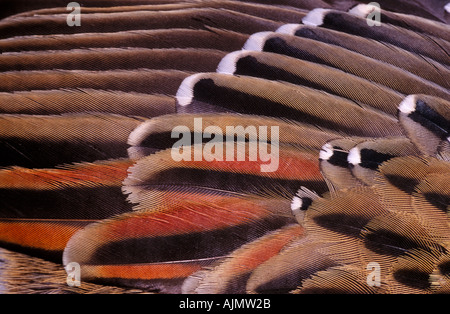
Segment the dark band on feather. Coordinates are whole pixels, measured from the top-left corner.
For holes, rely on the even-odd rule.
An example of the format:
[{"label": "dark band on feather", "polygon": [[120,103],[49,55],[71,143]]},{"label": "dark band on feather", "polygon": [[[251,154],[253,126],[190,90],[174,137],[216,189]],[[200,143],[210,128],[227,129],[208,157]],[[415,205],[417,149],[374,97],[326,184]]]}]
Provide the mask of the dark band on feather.
[{"label": "dark band on feather", "polygon": [[419,55],[387,43],[382,43],[374,40],[345,33],[326,28],[310,27],[305,25],[299,26],[294,34],[295,36],[312,39],[321,42],[338,46],[359,53],[368,57],[388,63],[405,70],[425,79],[436,83],[446,88],[450,88],[450,84],[446,78],[449,74],[448,68],[436,62],[432,64]]},{"label": "dark band on feather", "polygon": [[436,243],[431,246],[427,246],[431,243],[422,243],[417,239],[399,234],[393,231],[382,228],[377,230],[370,230],[370,228],[366,228],[367,232],[364,236],[364,246],[373,252],[397,257],[413,249],[422,249],[428,252],[433,252],[433,250],[441,251],[445,251],[445,248]]},{"label": "dark band on feather", "polygon": [[126,158],[128,145],[124,142],[114,142],[106,140],[102,142],[92,142],[86,141],[68,142],[35,141],[24,138],[3,138],[0,142],[0,148],[2,152],[2,157],[0,163],[0,167],[17,166],[32,168],[49,168],[66,163],[83,162],[90,162],[112,158]]},{"label": "dark band on feather", "polygon": [[419,99],[416,102],[415,110],[408,115],[412,120],[418,123],[430,131],[443,140],[449,136],[450,132],[450,121],[441,115],[423,101]]},{"label": "dark band on feather", "polygon": [[387,161],[392,158],[397,157],[394,155],[378,152],[376,150],[364,148],[360,150],[361,161],[359,165],[362,167],[370,169],[375,170],[384,162]]},{"label": "dark band on feather", "polygon": [[401,269],[394,271],[393,275],[394,279],[403,284],[413,288],[422,289],[429,289],[431,285],[430,278],[430,274],[426,272],[420,270],[410,269]]},{"label": "dark band on feather", "polygon": [[[290,221],[288,218],[278,217],[272,217],[222,229],[176,235],[157,236],[136,238],[113,242],[104,245],[98,248],[88,263],[89,265],[114,264],[155,263],[163,261],[167,262],[185,260],[193,260],[224,256],[250,241],[257,239],[269,230],[275,230],[283,226]],[[120,254],[114,259],[110,259],[112,252],[133,252],[133,255]],[[195,250],[191,249],[194,244]]]},{"label": "dark band on feather", "polygon": [[378,27],[372,27],[368,26],[366,19],[360,18],[347,13],[333,11],[324,14],[322,27],[330,28],[336,30],[367,38],[371,38],[380,41],[387,42],[409,51],[427,56],[434,59],[439,62],[449,65],[450,63],[445,46],[449,46],[435,37],[431,40],[426,38],[406,29],[396,27],[383,23]]},{"label": "dark band on feather", "polygon": [[13,189],[0,189],[0,207],[3,209],[0,213],[0,218],[60,219],[93,219],[91,220],[105,219],[117,214],[132,211],[132,206],[126,200],[121,190],[121,186],[113,187],[98,187],[68,188],[63,188],[56,190],[35,190]]},{"label": "dark band on feather", "polygon": [[[237,90],[217,84],[212,78],[201,78],[195,84],[193,88],[194,101],[191,110],[195,111],[198,103],[211,105],[215,108],[235,113],[267,115],[266,116],[285,118],[320,126],[334,130],[344,131],[349,134],[358,135],[367,135],[367,132],[383,133],[388,130],[361,129],[361,123],[358,127],[348,124],[354,122],[349,120],[344,121],[334,120],[332,116],[326,117],[312,114],[302,109],[299,101],[299,109],[289,106],[277,101],[257,95],[253,95],[244,91]],[[340,106],[344,107],[344,102],[348,102],[348,111],[351,107],[356,105],[343,98],[338,98],[333,101],[335,107],[340,102]],[[395,132],[396,127],[392,120],[385,122],[392,125],[388,132]],[[285,88],[289,90],[294,90],[295,86],[286,86],[284,87],[280,85],[280,88]],[[325,93],[317,94],[320,97],[333,97]],[[311,94],[320,93],[319,91],[310,90]],[[378,112],[373,112],[381,118]],[[283,84],[281,83],[271,82],[274,84]],[[363,109],[355,107],[355,109],[361,110]],[[385,120],[389,120],[387,115]],[[309,108],[306,104],[305,109]]]},{"label": "dark band on feather", "polygon": [[[340,47],[305,38],[290,36],[283,34],[269,36],[264,42],[263,51],[276,53],[320,64],[334,67],[366,79],[388,87],[403,94],[413,94],[417,93],[434,94],[446,99],[450,98],[448,91],[442,87],[423,79],[404,70],[374,59]],[[393,79],[397,77],[402,83]],[[333,60],[338,57],[339,61]],[[408,80],[412,85],[406,83]],[[328,56],[323,53],[328,52]],[[320,46],[321,50],[317,50]],[[389,77],[386,73],[390,73]]]},{"label": "dark band on feather", "polygon": [[333,165],[336,166],[343,168],[347,168],[349,165],[347,158],[349,153],[343,150],[342,149],[342,148],[335,146],[333,148],[333,153],[331,157],[327,159],[328,162]]},{"label": "dark band on feather", "polygon": [[[144,186],[151,189],[163,190],[168,189],[173,189],[173,186],[186,187],[194,185],[203,189],[214,189],[237,193],[249,193],[259,195],[265,195],[270,192],[277,192],[288,198],[292,198],[295,194],[299,187],[303,185],[319,193],[325,192],[326,188],[324,182],[320,181],[304,180],[300,179],[296,180],[290,179],[274,178],[252,174],[237,173],[212,170],[207,171],[199,169],[189,168],[171,168],[173,169],[163,170],[158,173],[152,178],[151,182],[145,182]],[[271,191],[266,190],[270,185]]]},{"label": "dark band on feather", "polygon": [[450,195],[435,193],[423,193],[426,200],[437,208],[445,213],[449,213]]},{"label": "dark band on feather", "polygon": [[368,217],[346,214],[339,214],[334,214],[319,215],[313,218],[314,222],[321,226],[325,228],[339,233],[357,238],[359,236],[362,229],[367,223],[370,219],[366,218]]}]

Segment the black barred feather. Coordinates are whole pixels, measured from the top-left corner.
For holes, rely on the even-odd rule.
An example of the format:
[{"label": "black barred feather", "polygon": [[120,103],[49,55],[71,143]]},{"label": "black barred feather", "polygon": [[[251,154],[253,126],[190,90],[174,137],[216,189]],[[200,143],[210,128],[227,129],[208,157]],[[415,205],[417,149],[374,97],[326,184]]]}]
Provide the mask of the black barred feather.
[{"label": "black barred feather", "polygon": [[[3,1],[0,16],[0,279],[0,291],[11,293],[174,293],[231,294],[251,293],[334,294],[384,293],[401,294],[450,293],[450,105],[449,10],[443,1],[378,1],[379,6],[356,0],[305,0],[247,1],[91,0],[82,2],[80,26],[68,26],[71,11],[50,1]],[[82,286],[70,286],[61,280],[72,265],[80,265]]]},{"label": "black barred feather", "polygon": [[423,55],[443,64],[449,65],[450,61],[448,57],[449,42],[443,39],[434,37],[430,35],[424,36],[414,31],[405,28],[383,23],[377,27],[369,27],[366,19],[344,12],[333,10],[329,10],[315,9],[308,14],[303,20],[303,24],[312,25],[341,31],[349,34],[373,39],[382,42],[389,43],[409,51]]},{"label": "black barred feather", "polygon": [[[205,73],[190,76],[184,80],[177,93],[177,102],[181,112],[194,113],[213,111],[248,114],[257,114],[294,120],[300,122],[306,122],[313,125],[322,126],[335,131],[339,131],[356,136],[366,135],[374,136],[399,135],[403,133],[399,128],[395,118],[371,107],[341,97],[333,96],[321,90],[304,86],[294,85],[290,83],[266,80],[259,78],[244,76],[234,76],[218,73]],[[369,127],[369,124],[377,121],[376,127]],[[340,112],[337,116],[331,109]]]},{"label": "black barred feather", "polygon": [[335,30],[330,29],[299,24],[287,24],[279,28],[276,32],[293,35],[341,47],[358,53],[376,60],[384,62],[405,70],[425,79],[435,83],[445,88],[449,87],[448,77],[449,73],[449,69],[441,64],[419,54],[401,48],[392,44],[377,41],[370,38],[356,36]]},{"label": "black barred feather", "polygon": [[332,45],[311,39],[273,32],[261,32],[252,35],[247,41],[243,49],[247,50],[270,52],[285,55],[303,60],[331,66],[341,70],[383,85],[404,94],[422,93],[436,95],[442,95],[441,97],[446,99],[450,98],[448,90],[421,78],[409,72],[397,67],[394,67],[385,63],[343,48],[338,46]]}]

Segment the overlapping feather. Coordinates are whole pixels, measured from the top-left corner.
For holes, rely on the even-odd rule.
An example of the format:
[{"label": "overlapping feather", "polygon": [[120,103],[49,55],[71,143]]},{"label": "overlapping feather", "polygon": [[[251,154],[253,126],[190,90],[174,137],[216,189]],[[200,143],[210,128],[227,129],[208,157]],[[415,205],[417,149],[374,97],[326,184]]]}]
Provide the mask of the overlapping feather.
[{"label": "overlapping feather", "polygon": [[[449,288],[449,133],[448,27],[444,16],[434,3],[420,7],[404,2],[399,13],[392,4],[382,2],[382,27],[369,27],[365,20],[371,8],[351,2],[321,3],[319,11],[317,2],[278,1],[272,4],[225,1],[124,5],[118,0],[110,7],[86,6],[81,28],[67,27],[63,8],[38,10],[6,18],[0,22],[0,68],[1,144],[9,158],[1,158],[0,183],[3,204],[0,210],[0,241],[3,246],[65,263],[79,262],[83,281],[170,293],[335,293],[446,293]],[[188,130],[188,138],[201,141],[183,148],[204,153],[202,160],[176,162],[172,159],[173,128],[182,125]],[[279,144],[278,169],[263,174],[260,170],[265,161],[249,159],[260,139]],[[207,143],[215,135],[215,149],[233,143],[233,147],[245,149],[245,161],[214,161],[215,153]],[[375,286],[368,283],[368,265],[375,263],[381,267],[381,282]],[[217,136],[217,129],[225,130],[227,126],[239,126],[248,131],[230,138]],[[279,136],[252,135],[248,127],[278,127]],[[203,130],[195,127],[195,119],[201,118]]]}]

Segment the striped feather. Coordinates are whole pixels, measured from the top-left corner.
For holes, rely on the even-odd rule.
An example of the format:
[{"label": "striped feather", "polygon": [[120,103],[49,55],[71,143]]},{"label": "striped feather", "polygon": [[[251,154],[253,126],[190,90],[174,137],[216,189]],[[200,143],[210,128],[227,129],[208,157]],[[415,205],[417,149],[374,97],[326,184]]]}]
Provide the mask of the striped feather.
[{"label": "striped feather", "polygon": [[2,114],[43,115],[57,115],[73,113],[95,112],[113,114],[125,116],[136,116],[148,118],[175,113],[176,100],[173,96],[132,92],[128,92],[96,89],[86,89],[79,88],[75,89],[38,90],[28,91],[17,91],[0,93],[0,109]]},{"label": "striped feather", "polygon": [[445,88],[449,88],[448,76],[449,68],[420,55],[401,48],[392,44],[377,41],[370,38],[356,36],[335,30],[330,29],[299,24],[287,24],[279,28],[277,32],[314,40],[320,42],[338,46],[363,55],[392,65],[405,70],[418,76],[435,83]]},{"label": "striped feather", "polygon": [[187,28],[169,29],[154,29],[150,30],[142,29],[104,33],[80,33],[63,35],[59,34],[32,36],[24,36],[2,39],[0,39],[0,51],[5,52],[41,51],[50,50],[66,50],[87,48],[103,48],[120,47],[158,49],[183,48],[191,48],[214,49],[222,51],[232,51],[241,48],[247,39],[248,35],[223,29],[212,27],[208,27],[205,29],[191,29]]},{"label": "striped feather", "polygon": [[[216,73],[206,73],[190,76],[184,80],[177,93],[177,103],[183,112],[198,112],[219,111],[272,116],[290,119],[301,122],[307,122],[314,125],[319,125],[335,131],[340,130],[348,134],[373,136],[401,134],[395,119],[391,116],[340,97],[333,96],[327,93],[314,89],[282,82],[271,81],[243,76],[234,76]],[[367,125],[376,121],[378,129],[371,128],[361,129],[361,125]],[[330,107],[338,111],[340,115],[331,114]]]},{"label": "striped feather", "polygon": [[445,65],[449,65],[448,51],[450,43],[446,40],[429,36],[422,36],[413,31],[400,27],[382,23],[379,27],[370,27],[367,23],[366,19],[347,13],[334,10],[313,10],[302,20],[303,24],[312,25],[337,30],[358,36],[375,39],[382,42],[386,42],[412,52],[419,53]]},{"label": "striped feather", "polygon": [[[440,293],[449,292],[449,226],[448,55],[448,17],[438,0],[417,3],[380,1],[382,26],[370,27],[366,20],[372,8],[358,1],[316,1],[278,0],[268,4],[261,1],[115,1],[91,0],[83,4],[81,27],[67,27],[67,8],[54,6],[48,1],[39,2],[0,21],[0,144],[6,154],[0,170],[0,246],[57,262],[60,269],[74,261],[81,265],[82,282],[93,288],[58,288],[62,292],[123,286],[128,291],[175,293]],[[372,263],[380,266],[380,285],[370,286],[367,281]],[[262,156],[261,141],[270,145],[272,155]],[[27,281],[26,291],[36,289],[38,276]],[[223,133],[228,127],[241,128],[230,136]],[[12,271],[31,275],[19,265]],[[225,151],[235,148],[227,161]],[[258,131],[268,126],[267,135]]]},{"label": "striped feather", "polygon": [[0,22],[0,38],[8,38],[16,36],[33,35],[65,34],[86,33],[106,33],[118,31],[127,31],[143,29],[159,29],[163,24],[165,28],[203,28],[206,26],[211,26],[249,34],[268,29],[276,29],[282,23],[235,11],[214,9],[212,8],[202,8],[198,9],[189,9],[171,10],[158,12],[146,11],[102,13],[91,13],[83,15],[84,23],[78,28],[67,27],[66,15],[53,15],[33,16],[22,18],[13,18]]},{"label": "striped feather", "polygon": [[18,166],[33,168],[47,168],[67,163],[78,162],[94,162],[92,161],[127,157],[127,141],[129,134],[141,123],[141,119],[102,113],[80,113],[73,114],[49,116],[29,115],[14,115],[8,114],[0,115],[1,122],[3,127],[0,134],[3,158],[1,163],[1,167]]},{"label": "striped feather", "polygon": [[340,69],[344,71],[388,87],[405,95],[409,94],[420,93],[439,95],[445,99],[449,99],[448,90],[422,79],[411,73],[396,67],[390,66],[384,63],[343,48],[314,40],[280,33],[268,32],[262,32],[251,35],[244,46],[244,50],[260,51],[276,53],[293,57],[304,60],[327,65]]}]

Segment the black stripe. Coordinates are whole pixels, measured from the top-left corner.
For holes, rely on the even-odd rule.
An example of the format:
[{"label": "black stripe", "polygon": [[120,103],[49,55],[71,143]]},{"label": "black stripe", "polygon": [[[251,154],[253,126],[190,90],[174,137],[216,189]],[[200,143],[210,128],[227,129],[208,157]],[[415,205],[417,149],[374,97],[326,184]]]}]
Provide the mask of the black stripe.
[{"label": "black stripe", "polygon": [[449,213],[450,196],[448,195],[436,193],[424,193],[424,196],[427,201],[437,208],[445,213]]},{"label": "black stripe", "polygon": [[430,280],[430,274],[422,271],[411,269],[401,269],[395,271],[393,275],[396,280],[401,283],[405,285],[413,288],[422,289],[426,289],[430,288],[431,284],[429,278]]},{"label": "black stripe", "polygon": [[363,135],[365,134],[363,129],[350,126],[329,120],[317,117],[301,111],[267,99],[262,97],[248,94],[247,93],[216,85],[213,79],[201,79],[194,85],[194,100],[203,103],[210,104],[215,107],[224,109],[229,112],[247,114],[254,114],[272,117],[278,117],[285,118],[314,125],[319,125],[324,126],[330,129],[337,130],[355,135]]},{"label": "black stripe", "polygon": [[23,138],[7,138],[0,141],[0,148],[1,152],[0,167],[19,166],[29,168],[50,168],[62,164],[77,162],[93,162],[99,160],[128,158],[127,150],[128,146],[125,139],[123,142],[105,140],[104,142],[92,142],[69,139],[65,141],[56,142],[51,140],[45,141],[36,141]]},{"label": "black stripe", "polygon": [[440,138],[444,140],[449,136],[450,130],[450,121],[447,120],[441,115],[429,106],[422,100],[417,100],[416,105],[416,109],[411,113],[407,116],[410,118],[432,132],[433,133]]},{"label": "black stripe", "polygon": [[324,215],[319,215],[313,218],[313,221],[320,226],[327,229],[335,232],[353,237],[359,237],[362,228],[369,222],[370,218],[365,217],[356,215],[344,214],[326,214]]},{"label": "black stripe", "polygon": [[71,219],[105,219],[117,214],[132,211],[132,206],[127,201],[121,190],[120,186],[116,187],[94,187],[72,188],[63,188],[56,190],[0,189],[0,218]]},{"label": "black stripe", "polygon": [[435,243],[433,243],[428,246],[421,243],[417,240],[407,237],[401,235],[386,229],[372,230],[368,227],[369,232],[365,235],[364,240],[364,244],[367,248],[373,252],[380,254],[387,254],[393,256],[399,256],[413,249],[421,249],[427,252],[432,252],[436,250],[441,252],[446,250],[439,245]]},{"label": "black stripe", "polygon": [[36,257],[50,261],[55,263],[62,264],[62,259],[63,251],[48,250],[40,249],[25,247],[18,245],[4,242],[0,241],[0,247],[5,249],[35,257]]},{"label": "black stripe", "polygon": [[277,193],[281,196],[292,198],[302,185],[320,194],[326,191],[326,184],[322,181],[314,181],[294,179],[286,179],[269,177],[252,174],[231,172],[190,168],[172,168],[170,169],[161,171],[157,173],[152,177],[150,182],[144,182],[143,186],[152,189],[168,190],[173,190],[174,186],[189,188],[201,187],[239,193],[242,192],[260,195],[265,195],[268,193]]},{"label": "black stripe", "polygon": [[344,168],[348,168],[349,164],[348,163],[348,152],[344,151],[341,147],[335,146],[333,148],[333,153],[331,157],[327,160],[332,165]]},{"label": "black stripe", "polygon": [[[171,138],[172,132],[170,131],[163,131],[165,132],[152,133],[145,137],[137,146],[141,146],[151,148],[157,150],[164,150],[170,148],[174,148],[179,147],[174,144],[182,137]],[[230,141],[237,142],[244,142],[248,143],[249,141],[248,135],[246,133],[245,138],[241,137],[234,133],[234,138],[231,138],[225,135],[221,138],[215,135],[209,138],[203,136],[211,133],[203,132],[196,135],[202,138],[201,143],[222,142]],[[195,137],[196,133],[191,131],[190,134],[190,144],[196,144]],[[270,144],[270,140],[265,141]]]},{"label": "black stripe", "polygon": [[[89,261],[89,265],[98,265],[107,264],[112,265],[142,263],[152,263],[198,259],[204,259],[214,257],[221,257],[231,252],[245,244],[262,236],[266,233],[272,230],[276,230],[291,222],[291,219],[277,216],[263,219],[245,224],[214,230],[176,235],[134,238],[108,243],[98,248]],[[153,231],[149,229],[149,234]]]},{"label": "black stripe", "polygon": [[443,276],[450,277],[450,260],[447,261],[443,262],[441,262],[438,266],[439,270]]},{"label": "black stripe", "polygon": [[415,190],[415,189],[418,183],[419,185],[419,180],[411,178],[404,177],[399,175],[392,175],[386,174],[385,176],[386,178],[389,182],[390,183],[396,187],[409,194],[412,194]]},{"label": "black stripe", "polygon": [[300,209],[300,210],[304,211],[308,209],[311,205],[313,202],[312,198],[307,197],[303,197],[301,198],[302,202],[302,205]]},{"label": "black stripe", "polygon": [[377,152],[376,150],[364,148],[360,150],[361,162],[358,164],[362,167],[370,169],[375,170],[383,163],[396,156],[388,154]]},{"label": "black stripe", "polygon": [[251,56],[247,56],[239,59],[236,63],[236,68],[235,75],[244,75],[262,78],[275,81],[283,81],[291,83],[302,86],[306,86],[312,88],[329,92],[334,94],[336,93],[325,84],[319,84],[287,71],[280,68],[275,67],[259,62],[256,57]]},{"label": "black stripe", "polygon": [[284,55],[320,64],[329,65],[329,63],[325,60],[316,56],[315,54],[312,54],[307,51],[290,45],[283,39],[279,37],[271,37],[265,41],[264,47],[262,51],[275,53]]},{"label": "black stripe", "polygon": [[410,46],[404,44],[404,38],[399,37],[401,35],[391,27],[369,27],[365,19],[355,17],[348,14],[344,14],[337,12],[329,12],[325,14],[322,27],[339,31],[366,38],[371,38],[380,41],[387,42],[407,50],[412,50]]}]

